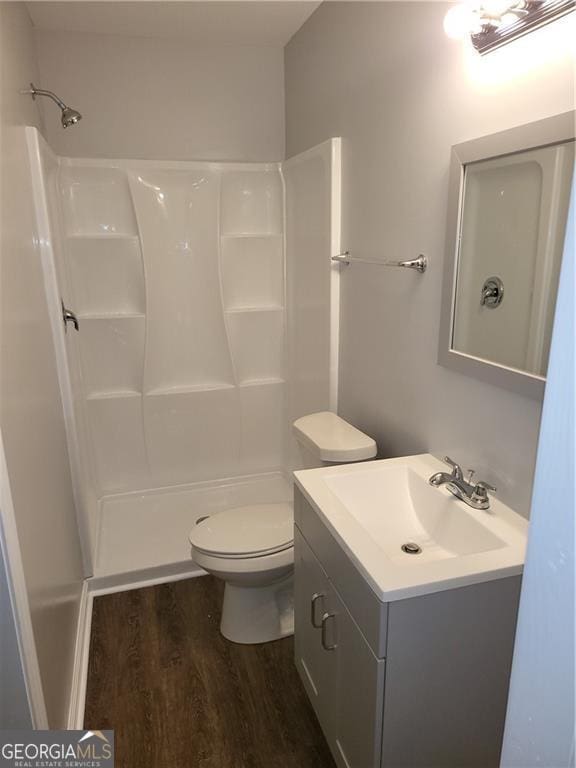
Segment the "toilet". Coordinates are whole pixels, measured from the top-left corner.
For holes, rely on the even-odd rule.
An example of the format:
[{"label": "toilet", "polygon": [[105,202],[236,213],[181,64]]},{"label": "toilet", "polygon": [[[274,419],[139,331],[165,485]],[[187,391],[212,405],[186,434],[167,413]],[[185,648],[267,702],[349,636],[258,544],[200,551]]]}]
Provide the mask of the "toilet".
[{"label": "toilet", "polygon": [[[253,644],[268,642],[293,634],[294,626],[293,602],[294,528],[292,503],[285,502],[258,504],[227,509],[200,520],[190,533],[191,554],[194,561],[205,570],[225,582],[225,587],[220,629],[224,637],[236,643]],[[377,447],[374,440],[332,412],[321,412],[298,418],[293,425],[293,432],[302,453],[301,462],[307,468],[367,460],[376,457]]]}]

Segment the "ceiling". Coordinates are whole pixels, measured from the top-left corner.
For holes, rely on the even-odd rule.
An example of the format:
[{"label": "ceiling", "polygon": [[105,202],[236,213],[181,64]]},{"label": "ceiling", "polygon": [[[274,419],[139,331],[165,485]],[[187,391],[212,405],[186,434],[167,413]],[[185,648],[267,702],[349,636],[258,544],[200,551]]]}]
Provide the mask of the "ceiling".
[{"label": "ceiling", "polygon": [[166,2],[114,2],[109,0],[102,2],[52,2],[45,0],[27,3],[34,27],[45,30],[186,39],[196,43],[212,44],[259,45],[284,46],[321,3],[296,0],[286,1],[282,0],[247,2],[240,0],[230,2],[215,0],[208,2],[194,1]]}]

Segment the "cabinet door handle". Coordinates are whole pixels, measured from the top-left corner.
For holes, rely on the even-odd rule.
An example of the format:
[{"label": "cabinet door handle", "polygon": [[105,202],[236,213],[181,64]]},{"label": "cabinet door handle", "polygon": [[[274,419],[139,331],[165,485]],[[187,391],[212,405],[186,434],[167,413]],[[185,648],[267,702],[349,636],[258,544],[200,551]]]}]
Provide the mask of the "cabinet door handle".
[{"label": "cabinet door handle", "polygon": [[323,648],[327,651],[332,651],[337,648],[337,644],[328,645],[327,640],[327,623],[329,619],[337,617],[335,613],[324,613],[321,624],[322,633],[321,636],[321,640]]},{"label": "cabinet door handle", "polygon": [[316,618],[316,603],[321,597],[322,599],[326,596],[322,593],[313,593],[311,600],[311,610],[310,619],[311,623],[314,628],[321,628],[322,623],[317,623]]}]

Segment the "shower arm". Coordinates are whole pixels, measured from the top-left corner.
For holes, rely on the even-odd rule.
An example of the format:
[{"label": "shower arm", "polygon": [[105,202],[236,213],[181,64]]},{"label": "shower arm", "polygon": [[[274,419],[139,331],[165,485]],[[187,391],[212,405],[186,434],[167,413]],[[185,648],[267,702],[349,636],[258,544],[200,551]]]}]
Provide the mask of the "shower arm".
[{"label": "shower arm", "polygon": [[22,94],[30,94],[35,101],[36,96],[45,96],[51,99],[62,109],[66,109],[67,105],[54,93],[48,90],[36,88],[33,83],[30,83],[30,89],[26,89],[19,92]]}]

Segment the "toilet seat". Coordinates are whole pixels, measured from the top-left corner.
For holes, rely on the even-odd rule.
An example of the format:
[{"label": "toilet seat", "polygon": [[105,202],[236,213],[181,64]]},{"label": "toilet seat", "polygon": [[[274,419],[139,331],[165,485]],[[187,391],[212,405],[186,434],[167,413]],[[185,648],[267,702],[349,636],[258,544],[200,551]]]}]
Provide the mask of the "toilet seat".
[{"label": "toilet seat", "polygon": [[266,574],[271,584],[276,578],[276,574],[283,575],[290,571],[293,567],[294,561],[294,545],[275,553],[251,557],[240,557],[232,558],[203,553],[192,546],[192,557],[195,563],[202,569],[227,581],[236,583],[247,578],[250,583],[255,579],[260,579],[260,575]]},{"label": "toilet seat", "polygon": [[190,534],[189,539],[195,553],[214,558],[222,558],[226,560],[264,558],[293,548],[293,509],[291,503],[259,504],[230,509],[214,514],[197,524]]}]

